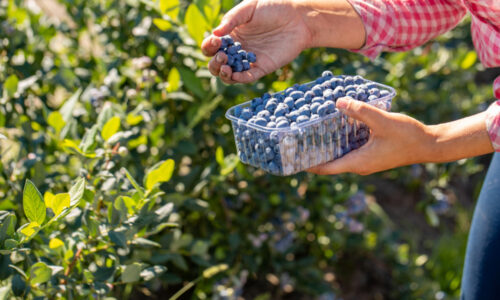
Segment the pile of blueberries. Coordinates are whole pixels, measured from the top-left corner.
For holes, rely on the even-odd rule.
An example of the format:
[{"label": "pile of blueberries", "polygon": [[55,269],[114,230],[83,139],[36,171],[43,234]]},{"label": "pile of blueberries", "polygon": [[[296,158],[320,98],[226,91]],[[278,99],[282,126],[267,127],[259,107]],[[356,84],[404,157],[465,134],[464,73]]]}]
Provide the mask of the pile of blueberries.
[{"label": "pile of blueberries", "polygon": [[250,63],[254,63],[256,60],[256,55],[252,52],[248,52],[242,49],[241,43],[234,41],[231,36],[227,35],[221,38],[222,45],[219,51],[223,51],[227,56],[227,64],[231,67],[233,72],[240,72],[245,71],[250,69]]},{"label": "pile of blueberries", "polygon": [[352,150],[360,147],[367,142],[369,135],[369,130],[365,124],[356,121],[338,112],[335,105],[337,99],[347,96],[360,101],[370,102],[388,111],[390,104],[390,91],[381,88],[376,83],[366,80],[360,76],[335,76],[329,71],[324,71],[322,76],[311,83],[301,85],[297,84],[283,91],[272,95],[268,93],[251,101],[234,107],[229,110],[229,115],[235,116],[232,121],[239,157],[242,162],[258,167],[277,175],[289,175],[311,167],[340,157]]}]

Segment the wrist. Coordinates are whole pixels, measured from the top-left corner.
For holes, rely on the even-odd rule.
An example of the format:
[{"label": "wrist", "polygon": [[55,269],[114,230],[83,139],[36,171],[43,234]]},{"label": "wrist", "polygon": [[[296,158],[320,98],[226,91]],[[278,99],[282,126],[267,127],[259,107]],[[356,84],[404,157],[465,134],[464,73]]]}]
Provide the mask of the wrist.
[{"label": "wrist", "polygon": [[359,49],[365,44],[365,29],[361,18],[352,6],[347,0],[300,0],[292,2],[295,9],[298,11],[309,34],[307,48],[320,47],[326,47],[350,49]]}]

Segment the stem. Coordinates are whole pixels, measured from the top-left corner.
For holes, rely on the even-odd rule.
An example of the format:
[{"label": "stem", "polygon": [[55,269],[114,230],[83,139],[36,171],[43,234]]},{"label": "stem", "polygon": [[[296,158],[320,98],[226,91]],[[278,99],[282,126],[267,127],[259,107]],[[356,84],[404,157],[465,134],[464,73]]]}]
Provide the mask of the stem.
[{"label": "stem", "polygon": [[191,288],[198,282],[202,279],[202,276],[201,276],[196,279],[192,281],[187,284],[173,295],[173,296],[168,299],[171,300],[175,300],[177,299],[185,293],[185,292]]}]

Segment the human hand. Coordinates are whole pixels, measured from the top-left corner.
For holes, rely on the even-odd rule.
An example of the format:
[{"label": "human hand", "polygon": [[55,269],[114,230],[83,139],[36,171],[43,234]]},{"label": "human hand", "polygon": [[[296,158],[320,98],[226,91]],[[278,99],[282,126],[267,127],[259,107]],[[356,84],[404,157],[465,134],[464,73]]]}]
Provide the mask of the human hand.
[{"label": "human hand", "polygon": [[447,162],[494,152],[485,124],[486,112],[481,113],[451,122],[435,125],[426,125],[408,116],[398,113],[386,112],[366,103],[346,98],[337,100],[336,107],[352,118],[362,121],[371,129],[370,137],[367,143],[360,148],[352,151],[341,158],[306,170],[320,175],[345,173],[347,172],[365,175],[397,167],[416,163],[429,162]]},{"label": "human hand", "polygon": [[[290,62],[304,50],[310,43],[311,37],[300,11],[296,6],[295,1],[279,0],[245,0],[229,11],[223,18],[220,25],[214,30],[212,35],[203,40],[201,49],[206,56],[214,56],[210,61],[208,67],[213,75],[218,76],[226,83],[247,83],[255,81],[263,76],[272,72]],[[255,52],[257,60],[248,71],[233,73],[230,66],[226,65],[227,57],[223,52],[218,52],[221,45],[221,37],[229,33],[235,41],[239,41],[245,50]]]},{"label": "human hand", "polygon": [[414,119],[405,115],[397,113],[386,112],[366,103],[345,97],[338,100],[336,104],[337,108],[341,110],[347,115],[357,120],[364,122],[371,130],[369,141],[360,148],[352,151],[341,158],[306,170],[319,175],[346,173],[354,173],[362,175],[366,175],[400,166],[421,162],[424,160],[433,141],[433,136],[425,125]]}]

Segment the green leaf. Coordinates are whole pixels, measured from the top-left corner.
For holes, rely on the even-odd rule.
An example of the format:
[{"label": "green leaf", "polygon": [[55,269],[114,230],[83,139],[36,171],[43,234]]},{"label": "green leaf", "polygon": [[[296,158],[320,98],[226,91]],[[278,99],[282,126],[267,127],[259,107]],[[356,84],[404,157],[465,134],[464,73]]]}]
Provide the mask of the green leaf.
[{"label": "green leaf", "polygon": [[49,208],[51,208],[55,215],[58,216],[64,209],[69,207],[70,205],[70,195],[67,193],[62,193],[55,195],[49,192],[46,192],[44,196],[45,205]]},{"label": "green leaf", "polygon": [[117,116],[115,116],[108,120],[103,127],[101,134],[104,140],[106,141],[120,129],[120,118]]},{"label": "green leaf", "polygon": [[200,47],[204,37],[205,30],[206,31],[208,27],[207,22],[204,17],[201,13],[196,5],[192,3],[188,8],[185,15],[185,23],[187,27],[188,32],[197,43]]},{"label": "green leaf", "polygon": [[63,118],[61,113],[58,111],[54,111],[50,113],[47,119],[48,124],[56,130],[56,133],[59,133],[66,123]]},{"label": "green leaf", "polygon": [[460,66],[461,66],[462,69],[467,69],[471,67],[476,63],[477,59],[477,55],[476,51],[469,51],[466,55],[462,61]]},{"label": "green leaf", "polygon": [[85,187],[85,179],[82,177],[72,186],[69,192],[70,198],[70,205],[72,206],[76,206],[84,195]]},{"label": "green leaf", "polygon": [[38,284],[43,283],[51,279],[52,272],[51,268],[46,265],[45,263],[41,262],[37,262],[31,267],[29,280],[31,284]]},{"label": "green leaf", "polygon": [[7,94],[8,97],[12,98],[17,91],[17,89],[19,81],[16,75],[12,74],[14,75],[10,75],[4,83],[4,89],[6,90]]},{"label": "green leaf", "polygon": [[196,76],[194,72],[187,68],[183,67],[178,69],[180,70],[179,71],[183,82],[189,91],[190,91],[200,98],[202,98],[206,97],[206,93],[202,85],[202,83],[200,79]]},{"label": "green leaf", "polygon": [[31,238],[34,234],[38,232],[40,225],[40,224],[34,221],[31,222],[26,224],[19,228],[18,231],[22,233],[22,234],[26,236],[26,238]]},{"label": "green leaf", "polygon": [[224,162],[224,154],[223,150],[221,146],[218,146],[216,150],[216,160],[218,164],[222,167],[224,167],[225,163]]},{"label": "green leaf", "polygon": [[141,264],[137,263],[132,263],[134,264],[126,265],[124,270],[121,276],[121,280],[126,283],[129,283],[139,281],[141,277],[140,276],[142,267]]},{"label": "green leaf", "polygon": [[167,161],[161,162],[147,174],[146,178],[145,183],[146,190],[151,191],[155,184],[163,182],[167,182],[170,180],[173,173],[175,163],[172,159],[168,159]]},{"label": "green leaf", "polygon": [[141,237],[134,239],[132,243],[135,245],[141,246],[142,247],[149,248],[154,247],[161,248],[161,246],[159,243],[143,238],[139,238]]},{"label": "green leaf", "polygon": [[231,173],[237,166],[240,161],[238,156],[234,154],[231,154],[224,158],[224,167],[222,167],[221,171],[221,175],[224,176],[225,176]]},{"label": "green leaf", "polygon": [[80,88],[67,100],[61,108],[60,111],[64,121],[67,123],[68,122],[72,119],[73,113],[74,110],[77,102],[82,92],[82,89]]},{"label": "green leaf", "polygon": [[141,197],[144,197],[143,191],[142,187],[140,187],[136,180],[135,180],[126,168],[122,168],[122,171],[125,172],[126,177],[128,178],[132,185],[139,193]]},{"label": "green leaf", "polygon": [[126,122],[130,125],[133,126],[138,124],[143,120],[143,116],[141,115],[137,115],[131,112],[131,113],[128,114],[126,118]]},{"label": "green leaf", "polygon": [[[202,0],[203,10],[204,14],[210,25],[214,25],[217,20],[218,17],[220,12],[221,6],[220,0],[204,0],[203,2]],[[213,28],[209,28],[210,30]]]},{"label": "green leaf", "polygon": [[23,206],[26,217],[32,222],[37,222],[40,226],[44,222],[46,215],[46,208],[42,196],[38,190],[32,182],[27,178],[24,188],[23,195]]},{"label": "green leaf", "polygon": [[159,18],[155,18],[154,17],[153,22],[160,30],[165,31],[169,30],[172,26],[172,25],[169,21]]},{"label": "green leaf", "polygon": [[160,0],[159,6],[162,13],[168,15],[172,20],[176,21],[178,16],[179,10],[179,0]]},{"label": "green leaf", "polygon": [[167,88],[167,92],[169,92],[170,93],[178,90],[180,85],[180,74],[178,70],[175,67],[170,70],[167,80],[168,83]]},{"label": "green leaf", "polygon": [[69,148],[74,150],[78,153],[86,157],[91,158],[95,157],[97,155],[94,153],[85,153],[83,152],[75,141],[69,139],[65,139],[61,142],[61,146],[64,148]]},{"label": "green leaf", "polygon": [[83,153],[87,153],[89,151],[93,149],[96,144],[96,140],[98,131],[98,127],[99,126],[95,125],[88,130],[86,132],[79,146],[79,147]]},{"label": "green leaf", "polygon": [[0,245],[9,237],[13,235],[15,231],[15,227],[17,222],[17,219],[14,213],[8,213],[4,215],[3,215],[1,219],[0,220]]},{"label": "green leaf", "polygon": [[108,235],[111,241],[120,247],[125,248],[127,247],[127,241],[125,233],[122,231],[109,231]]}]

